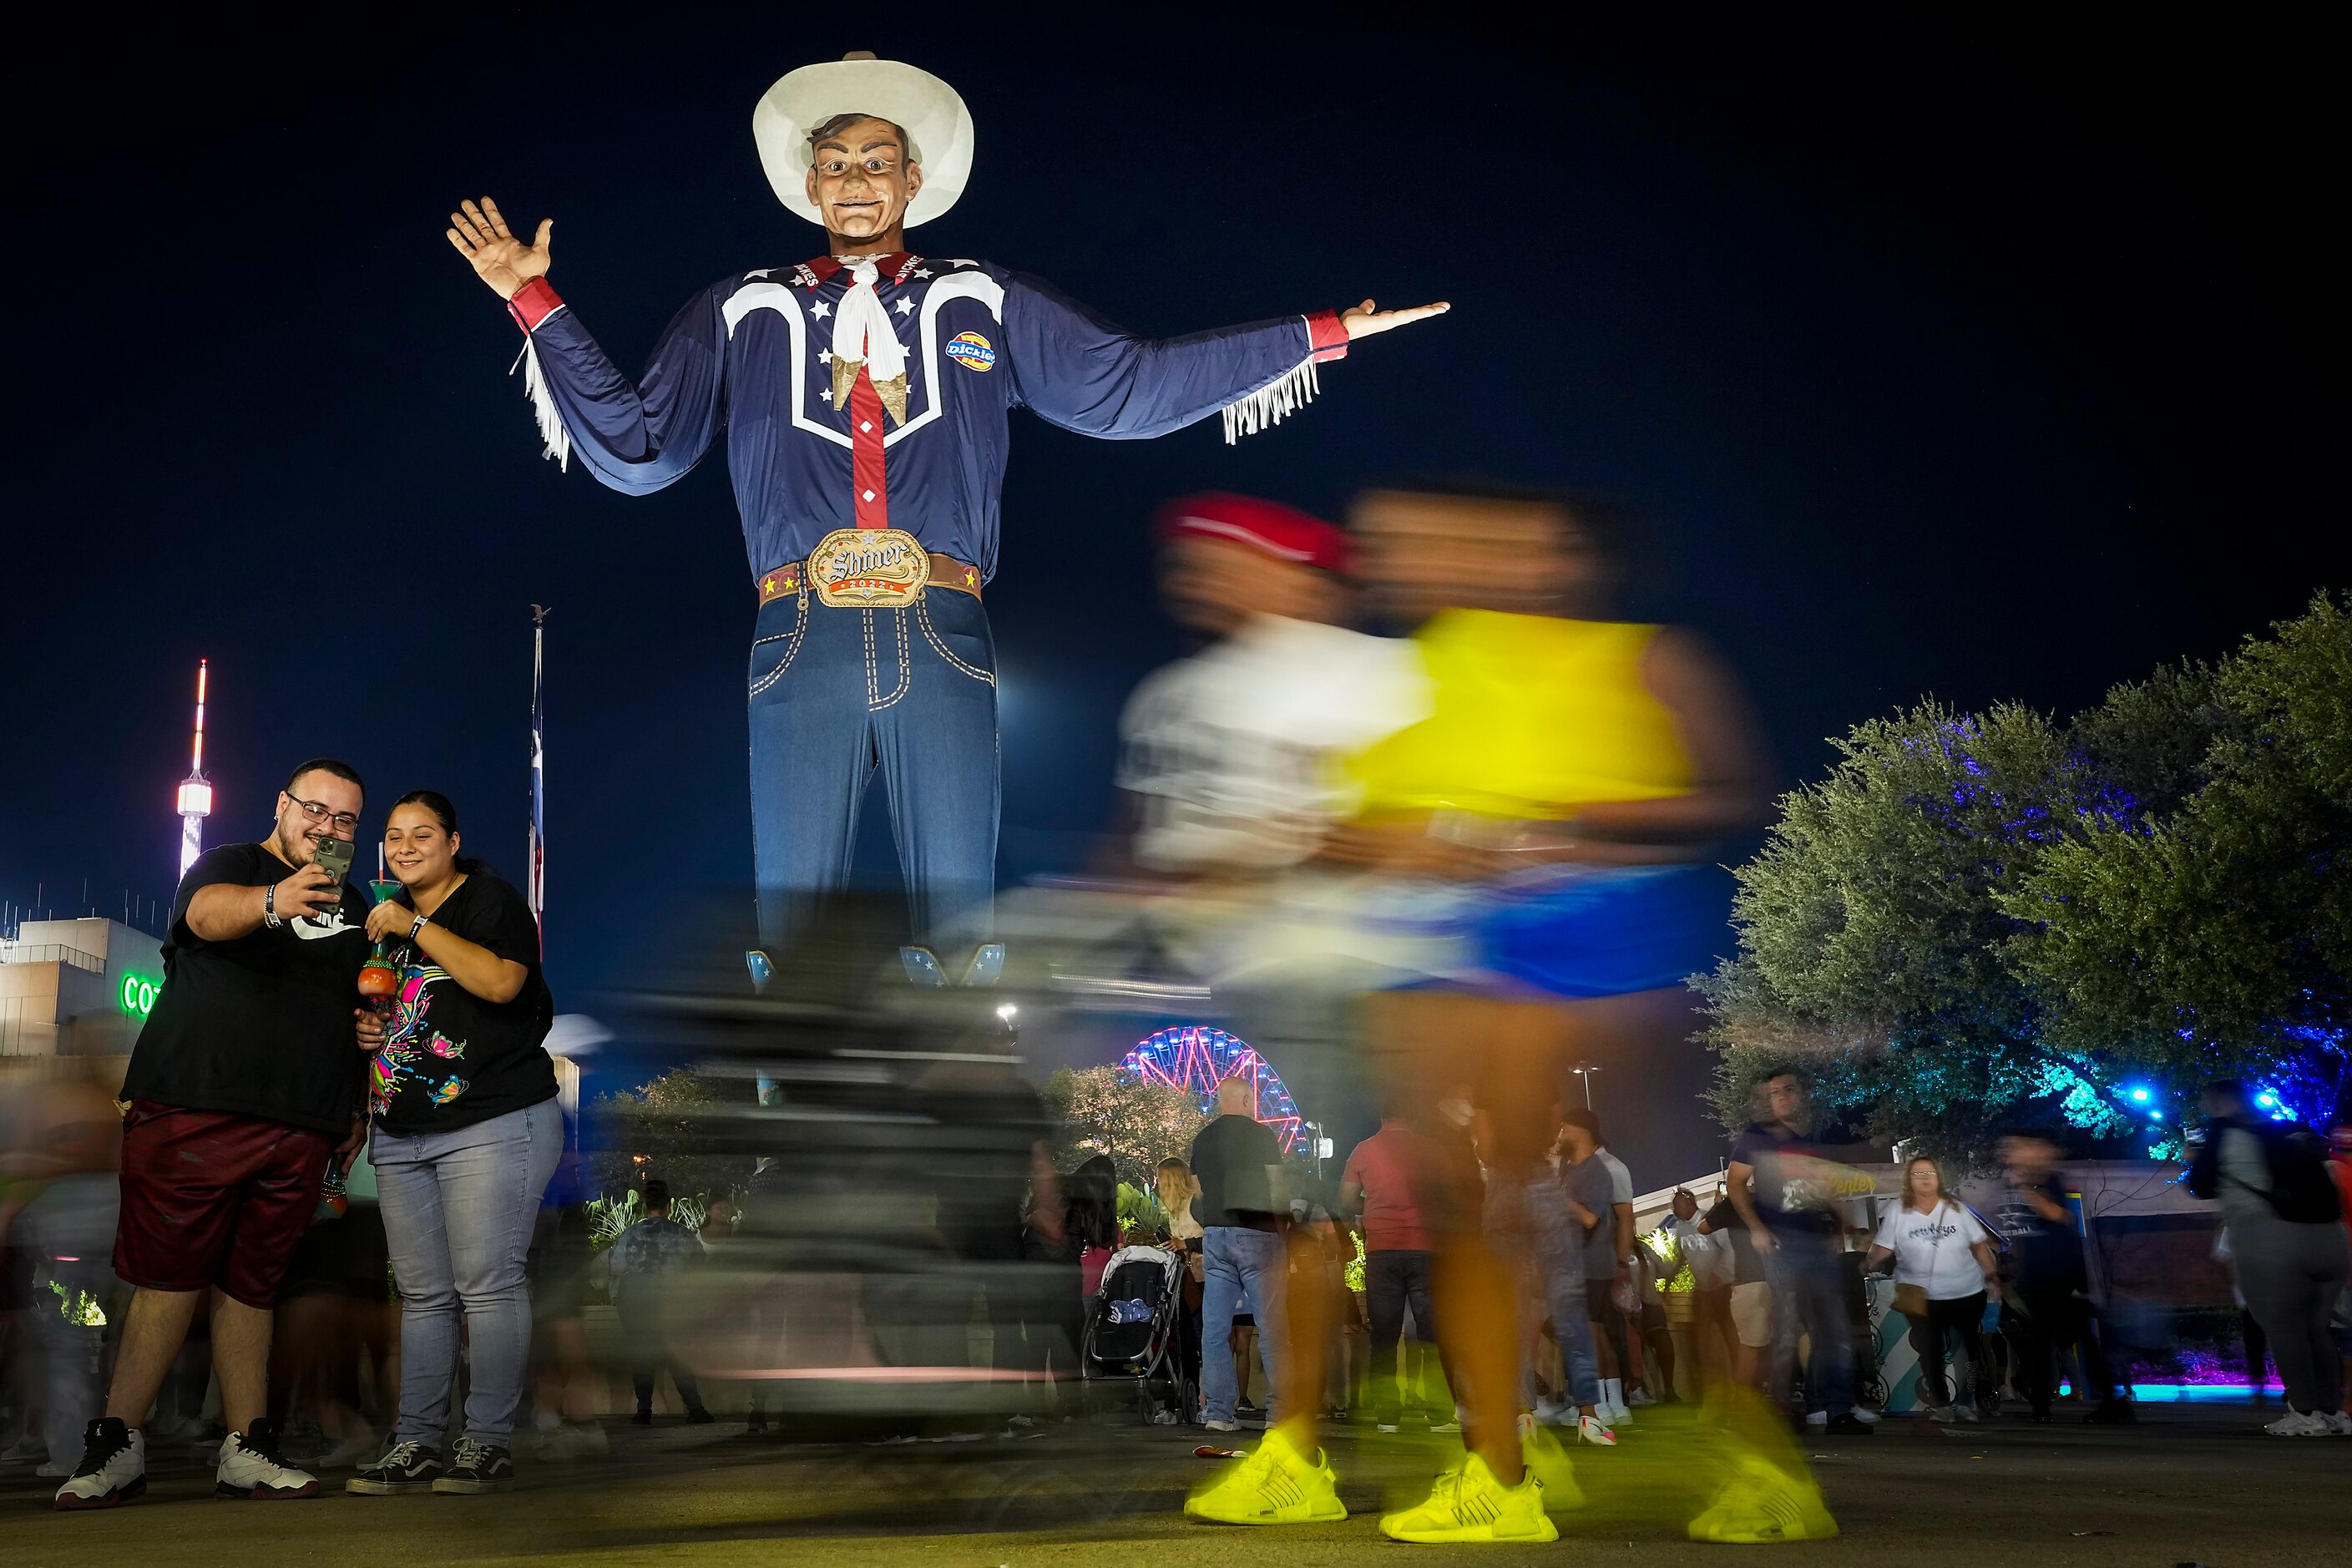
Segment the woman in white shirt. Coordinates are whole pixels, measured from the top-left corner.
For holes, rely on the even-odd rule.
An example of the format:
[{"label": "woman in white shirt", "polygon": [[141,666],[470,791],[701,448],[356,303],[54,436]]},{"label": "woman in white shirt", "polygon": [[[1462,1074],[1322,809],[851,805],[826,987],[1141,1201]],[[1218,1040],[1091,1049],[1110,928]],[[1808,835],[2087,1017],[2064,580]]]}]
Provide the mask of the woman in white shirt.
[{"label": "woman in white shirt", "polygon": [[1980,1413],[1974,1404],[1955,1407],[1947,1368],[1947,1335],[1957,1333],[1982,1390],[1990,1363],[1981,1333],[1989,1291],[1997,1289],[1995,1259],[1989,1234],[1966,1207],[1947,1194],[1937,1165],[1923,1156],[1906,1163],[1899,1203],[1885,1213],[1867,1258],[1866,1268],[1878,1271],[1892,1258],[1896,1286],[1917,1286],[1925,1306],[1910,1314],[1909,1339],[1919,1361],[1921,1388],[1933,1419],[1975,1421]]}]

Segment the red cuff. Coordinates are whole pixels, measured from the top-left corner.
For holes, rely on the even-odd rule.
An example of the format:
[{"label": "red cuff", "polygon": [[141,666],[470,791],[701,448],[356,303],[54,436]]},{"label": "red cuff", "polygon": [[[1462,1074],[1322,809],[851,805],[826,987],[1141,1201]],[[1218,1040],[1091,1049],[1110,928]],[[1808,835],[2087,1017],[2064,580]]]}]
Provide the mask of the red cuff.
[{"label": "red cuff", "polygon": [[530,332],[564,303],[543,276],[530,280],[507,301],[510,315],[524,331]]},{"label": "red cuff", "polygon": [[1305,318],[1309,331],[1312,358],[1318,363],[1345,358],[1349,335],[1338,312],[1324,310],[1309,314]]}]

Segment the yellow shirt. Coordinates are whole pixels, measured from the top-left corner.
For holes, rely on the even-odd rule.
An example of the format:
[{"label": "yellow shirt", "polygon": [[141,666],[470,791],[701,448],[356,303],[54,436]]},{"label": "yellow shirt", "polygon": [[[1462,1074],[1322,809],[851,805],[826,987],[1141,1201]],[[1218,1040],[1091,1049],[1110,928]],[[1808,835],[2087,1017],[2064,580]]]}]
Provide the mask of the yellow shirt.
[{"label": "yellow shirt", "polygon": [[1644,687],[1641,665],[1660,627],[1454,608],[1434,617],[1417,637],[1435,693],[1432,716],[1377,743],[1353,760],[1349,772],[1363,789],[1366,815],[1450,810],[1496,817],[1557,819],[1593,803],[1653,799],[1685,794],[1693,787],[1692,768],[1675,715]]}]

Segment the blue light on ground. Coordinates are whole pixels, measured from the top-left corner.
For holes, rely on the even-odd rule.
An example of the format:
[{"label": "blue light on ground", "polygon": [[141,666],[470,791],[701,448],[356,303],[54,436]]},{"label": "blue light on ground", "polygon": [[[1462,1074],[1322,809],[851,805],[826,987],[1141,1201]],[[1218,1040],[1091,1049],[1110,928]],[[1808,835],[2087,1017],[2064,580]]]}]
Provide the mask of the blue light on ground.
[{"label": "blue light on ground", "polygon": [[2150,1090],[2144,1087],[2135,1087],[2128,1091],[2130,1099],[2137,1103],[2145,1104],[2150,1100]]},{"label": "blue light on ground", "polygon": [[[2137,1383],[2131,1385],[2134,1399],[2145,1403],[2252,1403],[2252,1392],[2247,1385],[2237,1384],[2189,1384]],[[2279,1384],[2273,1383],[2266,1385],[2265,1392],[2274,1398],[2283,1396]]]}]

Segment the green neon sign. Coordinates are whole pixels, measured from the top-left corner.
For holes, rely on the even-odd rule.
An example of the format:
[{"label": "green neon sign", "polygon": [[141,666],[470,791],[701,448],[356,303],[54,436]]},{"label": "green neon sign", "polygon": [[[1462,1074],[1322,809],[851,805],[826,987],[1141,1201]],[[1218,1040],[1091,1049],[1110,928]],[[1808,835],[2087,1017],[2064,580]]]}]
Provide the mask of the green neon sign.
[{"label": "green neon sign", "polygon": [[120,987],[119,999],[122,1010],[126,1015],[145,1018],[151,1012],[162,983],[126,973]]}]

